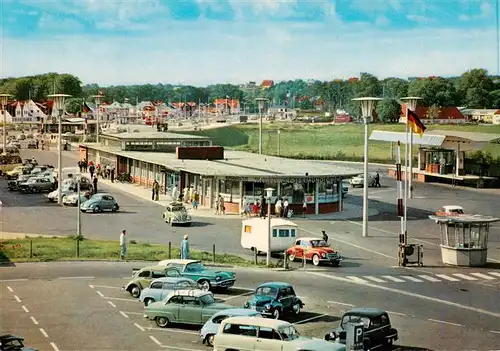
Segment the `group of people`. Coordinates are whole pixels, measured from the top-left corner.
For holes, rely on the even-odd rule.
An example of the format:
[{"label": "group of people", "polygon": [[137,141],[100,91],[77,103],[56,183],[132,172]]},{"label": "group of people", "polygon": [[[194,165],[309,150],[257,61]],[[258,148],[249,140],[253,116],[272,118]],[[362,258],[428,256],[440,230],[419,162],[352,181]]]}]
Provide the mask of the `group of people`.
[{"label": "group of people", "polygon": [[181,193],[177,187],[176,185],[172,190],[172,194],[171,195],[173,200],[175,200],[188,204],[192,204],[193,209],[197,209],[199,205],[200,201],[200,196],[199,192],[195,188],[195,187],[191,185],[191,186],[183,188],[182,193]]},{"label": "group of people", "polygon": [[[257,215],[262,218],[265,218],[267,215],[266,203],[267,203],[266,199],[263,195],[259,200],[254,202],[248,201],[244,197],[243,204],[243,208],[242,215],[252,216],[252,215],[256,216]],[[276,202],[274,206],[275,212],[276,217],[283,218],[288,218],[291,212],[288,199],[286,198],[279,197]]]}]

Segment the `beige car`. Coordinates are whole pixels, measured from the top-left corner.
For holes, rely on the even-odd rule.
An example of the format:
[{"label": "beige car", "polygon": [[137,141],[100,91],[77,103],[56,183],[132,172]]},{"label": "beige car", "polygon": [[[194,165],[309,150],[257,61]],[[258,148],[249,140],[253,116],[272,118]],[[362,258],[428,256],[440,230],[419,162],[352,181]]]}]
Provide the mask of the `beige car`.
[{"label": "beige car", "polygon": [[214,341],[214,351],[237,350],[246,350],[293,351],[304,350],[327,351],[346,351],[345,345],[334,343],[319,339],[300,336],[294,325],[288,322],[279,320],[254,317],[231,317],[223,320]]}]

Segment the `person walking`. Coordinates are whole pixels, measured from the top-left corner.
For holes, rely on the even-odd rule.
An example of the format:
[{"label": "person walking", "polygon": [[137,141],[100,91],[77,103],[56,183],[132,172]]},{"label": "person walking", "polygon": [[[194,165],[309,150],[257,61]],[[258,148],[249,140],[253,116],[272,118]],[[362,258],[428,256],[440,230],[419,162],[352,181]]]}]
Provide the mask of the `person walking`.
[{"label": "person walking", "polygon": [[289,203],[287,198],[285,198],[283,204],[283,216],[284,218],[288,218],[289,210]]},{"label": "person walking", "polygon": [[124,260],[127,252],[126,235],[126,230],[122,230],[121,234],[120,235],[120,256],[121,260]]},{"label": "person walking", "polygon": [[306,217],[307,211],[307,201],[305,197],[304,198],[302,208],[302,213],[304,218]]},{"label": "person walking", "polygon": [[181,243],[180,249],[181,259],[189,259],[189,245],[188,236],[189,235],[185,234]]},{"label": "person walking", "polygon": [[87,159],[84,159],[83,162],[83,171],[86,173],[88,169],[88,164]]},{"label": "person walking", "polygon": [[114,183],[115,175],[115,168],[113,164],[111,167],[110,165],[110,174],[111,182]]},{"label": "person walking", "polygon": [[261,199],[260,204],[261,202],[260,212],[259,217],[265,219],[266,217],[266,200],[264,196],[262,196]]},{"label": "person walking", "polygon": [[280,198],[279,197],[275,204],[275,211],[276,217],[281,217],[282,207],[282,199]]},{"label": "person walking", "polygon": [[83,169],[83,161],[81,160],[79,160],[77,164],[79,168],[79,172],[82,173]]},{"label": "person walking", "polygon": [[95,167],[92,163],[89,168],[90,178],[93,179],[94,177]]},{"label": "person walking", "polygon": [[157,180],[154,180],[152,190],[152,200],[155,201],[159,201],[159,194],[160,188],[159,184]]},{"label": "person walking", "polygon": [[198,209],[199,201],[199,195],[198,191],[194,191],[193,198],[193,203],[192,201],[193,209]]},{"label": "person walking", "polygon": [[329,238],[325,231],[326,230],[322,230],[322,237],[325,242],[328,243]]},{"label": "person walking", "polygon": [[380,176],[378,172],[376,172],[375,179],[374,178],[375,183],[375,187],[381,187],[380,180]]},{"label": "person walking", "polygon": [[98,180],[97,175],[94,175],[93,178],[93,188],[94,194],[96,194],[98,190],[97,183],[98,185]]}]

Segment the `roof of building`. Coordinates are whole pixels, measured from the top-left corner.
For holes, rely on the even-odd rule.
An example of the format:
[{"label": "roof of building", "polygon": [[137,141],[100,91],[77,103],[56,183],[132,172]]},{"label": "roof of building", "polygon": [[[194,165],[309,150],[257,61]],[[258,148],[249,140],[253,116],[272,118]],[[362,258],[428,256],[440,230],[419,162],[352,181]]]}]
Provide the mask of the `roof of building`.
[{"label": "roof of building", "polygon": [[[467,132],[447,130],[432,130],[427,132],[426,132],[421,136],[417,134],[413,134],[413,144],[417,144],[421,145],[439,147],[446,141],[452,142],[455,141],[484,142],[493,142],[500,141],[500,134],[490,133]],[[395,132],[378,130],[374,130],[370,136],[370,140],[378,141],[395,142],[405,143],[406,139],[404,132]]]},{"label": "roof of building", "polygon": [[149,131],[151,132],[136,132],[114,133],[116,134],[108,133],[102,134],[102,136],[107,137],[118,138],[116,139],[145,140],[194,140],[192,139],[201,140],[211,140],[211,138],[209,137],[177,133],[165,132]]},{"label": "roof of building", "polygon": [[496,109],[473,109],[463,108],[465,109],[460,109],[460,112],[464,115],[474,115],[478,114],[481,115],[485,115],[494,114],[500,110]]},{"label": "roof of building", "polygon": [[[460,111],[457,107],[440,107],[438,115],[435,119],[443,119],[447,120],[460,119],[465,119],[465,117]],[[416,113],[419,118],[425,120],[429,119],[427,114],[430,107],[421,106],[417,106],[415,113]],[[406,116],[407,104],[402,103],[401,106],[401,116]]]},{"label": "roof of building", "polygon": [[123,151],[118,147],[105,146],[95,143],[87,143],[82,145],[90,148],[141,161],[159,165],[171,170],[188,172],[208,176],[218,176],[230,178],[255,178],[259,180],[267,179],[286,178],[292,179],[335,178],[348,178],[359,174],[359,170],[344,166],[319,161],[290,159],[238,151],[224,151],[225,160],[179,160],[174,153],[127,151]]}]

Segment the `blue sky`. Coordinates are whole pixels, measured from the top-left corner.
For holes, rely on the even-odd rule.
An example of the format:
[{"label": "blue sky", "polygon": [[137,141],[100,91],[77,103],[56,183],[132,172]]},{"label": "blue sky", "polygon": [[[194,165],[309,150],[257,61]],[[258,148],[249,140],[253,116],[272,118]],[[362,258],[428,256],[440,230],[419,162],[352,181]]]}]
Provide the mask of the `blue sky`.
[{"label": "blue sky", "polygon": [[214,83],[240,83],[265,79],[284,80],[297,78],[326,80],[356,76],[361,72],[371,72],[381,77],[400,76],[457,75],[468,69],[480,67],[496,74],[496,0],[0,0],[0,77],[27,75],[52,71],[72,73],[80,77],[84,83],[96,82],[102,85],[121,84],[163,83],[204,85]]}]

